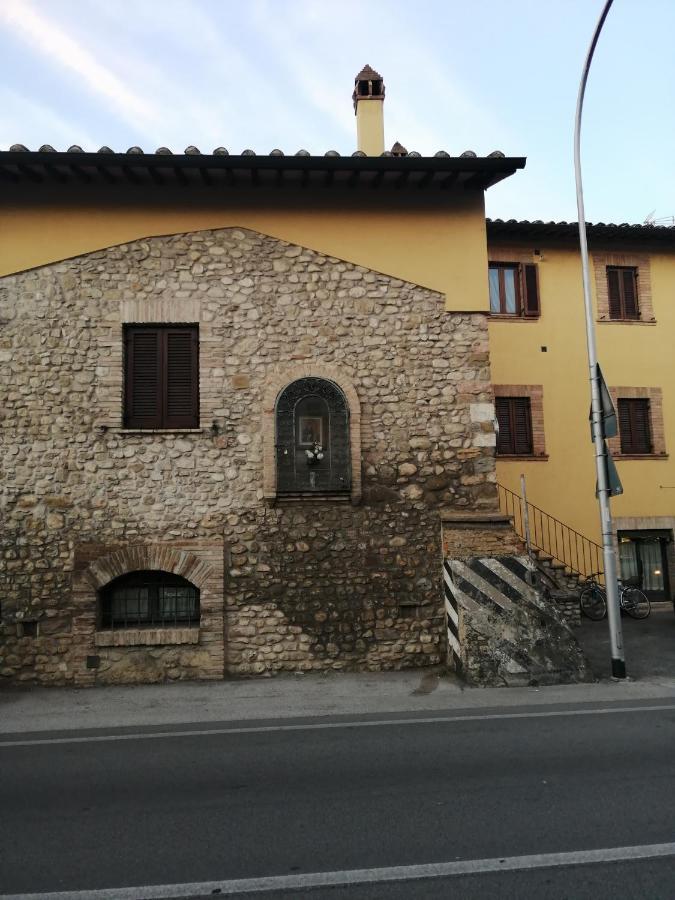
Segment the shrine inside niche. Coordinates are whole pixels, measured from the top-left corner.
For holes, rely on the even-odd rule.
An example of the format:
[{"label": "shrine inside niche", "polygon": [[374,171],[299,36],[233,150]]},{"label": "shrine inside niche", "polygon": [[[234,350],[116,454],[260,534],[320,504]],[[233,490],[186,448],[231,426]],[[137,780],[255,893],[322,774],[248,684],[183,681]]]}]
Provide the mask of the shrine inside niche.
[{"label": "shrine inside niche", "polygon": [[277,493],[313,492],[322,493],[338,493],[349,492],[351,485],[349,410],[344,394],[334,382],[316,377],[308,377],[292,382],[281,392],[276,405]]}]

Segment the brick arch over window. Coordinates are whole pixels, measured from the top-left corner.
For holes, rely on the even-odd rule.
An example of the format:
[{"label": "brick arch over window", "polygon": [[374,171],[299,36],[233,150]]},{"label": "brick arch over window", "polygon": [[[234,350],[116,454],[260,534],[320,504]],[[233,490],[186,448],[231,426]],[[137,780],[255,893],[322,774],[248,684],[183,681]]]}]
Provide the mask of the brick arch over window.
[{"label": "brick arch over window", "polygon": [[162,571],[181,576],[191,583],[201,591],[210,587],[209,581],[214,575],[210,566],[206,561],[187,551],[172,548],[162,545],[144,544],[122,548],[104,557],[97,559],[88,566],[83,576],[95,590],[99,590],[118,577],[137,571]]},{"label": "brick arch over window", "polygon": [[[68,664],[76,671],[76,684],[110,683],[117,680],[115,660],[109,655],[112,647],[128,647],[134,661],[128,681],[145,681],[149,673],[163,672],[168,678],[168,670],[176,665],[172,645],[184,645],[181,651],[181,666],[185,665],[184,678],[219,679],[223,677],[225,660],[224,653],[224,549],[222,539],[190,539],[168,543],[137,543],[107,551],[98,543],[77,545],[75,549],[75,568],[72,590],[74,612],[72,621],[74,630],[82,639],[76,651],[70,655]],[[181,576],[199,590],[200,623],[198,629],[190,626],[103,630],[98,627],[99,596],[102,589],[118,577],[141,571],[159,571]],[[167,656],[152,657],[150,664],[142,649],[149,646],[168,652]],[[89,659],[97,663],[90,668]]]},{"label": "brick arch over window", "polygon": [[276,373],[269,378],[263,396],[263,429],[264,497],[273,500],[277,495],[277,479],[275,446],[276,436],[276,423],[275,418],[277,399],[285,388],[295,381],[310,377],[323,379],[333,382],[343,393],[349,408],[349,419],[351,462],[351,499],[354,504],[360,500],[362,491],[361,468],[361,407],[357,392],[352,382],[338,367],[311,363],[292,366]]}]

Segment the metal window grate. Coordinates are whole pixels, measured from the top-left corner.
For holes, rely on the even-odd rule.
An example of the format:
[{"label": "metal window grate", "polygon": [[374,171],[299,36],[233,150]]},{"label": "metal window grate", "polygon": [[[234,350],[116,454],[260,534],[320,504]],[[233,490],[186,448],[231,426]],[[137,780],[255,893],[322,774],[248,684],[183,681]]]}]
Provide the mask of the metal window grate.
[{"label": "metal window grate", "polygon": [[133,573],[121,577],[112,582],[100,593],[100,627],[106,629],[123,629],[145,627],[162,627],[199,625],[200,614],[198,589],[184,578],[169,573],[150,571]]}]

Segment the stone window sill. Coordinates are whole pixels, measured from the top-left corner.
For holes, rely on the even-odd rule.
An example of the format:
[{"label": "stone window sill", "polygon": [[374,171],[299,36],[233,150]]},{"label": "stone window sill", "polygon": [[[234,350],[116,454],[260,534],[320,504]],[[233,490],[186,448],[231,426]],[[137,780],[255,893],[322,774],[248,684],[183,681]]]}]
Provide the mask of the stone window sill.
[{"label": "stone window sill", "polygon": [[635,454],[612,453],[614,460],[669,460],[669,454],[665,453]]},{"label": "stone window sill", "polygon": [[489,317],[491,320],[506,321],[529,322],[535,322],[540,321],[541,315],[535,315],[527,316],[516,314],[505,314],[489,313]]},{"label": "stone window sill", "polygon": [[112,630],[103,630],[95,632],[95,646],[100,647],[133,646],[151,646],[189,644],[197,644],[199,640],[199,627],[194,627],[174,628],[147,628]]},{"label": "stone window sill", "polygon": [[519,455],[497,454],[495,460],[500,461],[548,461],[549,458],[548,454],[526,455]]},{"label": "stone window sill", "polygon": [[355,502],[356,498],[349,491],[337,492],[295,492],[279,493],[265,497],[273,505],[295,505],[302,503],[323,502],[321,503],[333,502],[340,503]]},{"label": "stone window sill", "polygon": [[118,428],[108,427],[105,431],[121,434],[180,434],[203,433],[205,429],[199,428],[173,429],[156,429],[134,428]]},{"label": "stone window sill", "polygon": [[601,318],[596,320],[600,324],[611,324],[615,325],[618,324],[636,326],[653,326],[657,324],[656,319],[654,318],[646,320],[638,319],[623,319]]}]

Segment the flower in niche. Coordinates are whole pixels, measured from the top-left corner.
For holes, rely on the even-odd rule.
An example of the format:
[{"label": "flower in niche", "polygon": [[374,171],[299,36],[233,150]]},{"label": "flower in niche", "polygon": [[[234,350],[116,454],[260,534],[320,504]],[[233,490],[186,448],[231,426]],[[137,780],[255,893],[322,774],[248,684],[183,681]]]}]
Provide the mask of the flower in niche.
[{"label": "flower in niche", "polygon": [[322,445],[315,441],[312,447],[305,450],[308,465],[314,465],[324,458],[324,454]]}]

